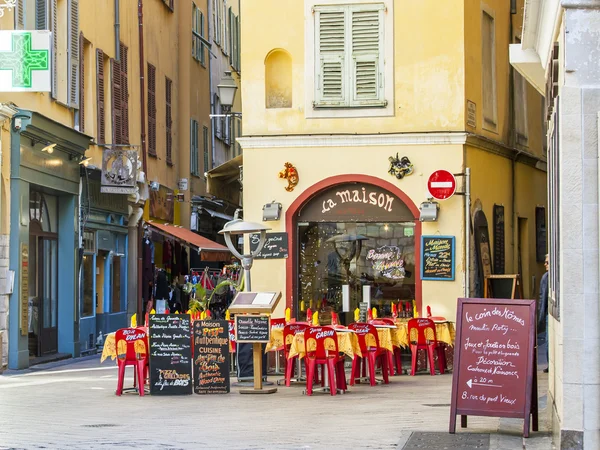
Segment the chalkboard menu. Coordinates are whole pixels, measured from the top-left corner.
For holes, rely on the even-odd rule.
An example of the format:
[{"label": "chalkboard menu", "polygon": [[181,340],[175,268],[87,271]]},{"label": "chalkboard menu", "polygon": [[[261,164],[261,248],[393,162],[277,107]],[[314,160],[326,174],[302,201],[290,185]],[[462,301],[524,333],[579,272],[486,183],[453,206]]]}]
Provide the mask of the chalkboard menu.
[{"label": "chalkboard menu", "polygon": [[359,320],[362,324],[367,322],[368,314],[368,309],[369,303],[367,302],[359,302]]},{"label": "chalkboard menu", "polygon": [[533,414],[533,430],[537,431],[537,384],[535,368],[536,355],[535,344],[535,334],[536,304],[535,300],[519,300],[459,299],[457,310],[457,327],[454,360],[454,369],[450,423],[450,433],[455,432],[456,415],[461,414],[461,426],[466,427],[466,415],[521,418],[525,419],[523,433],[526,438],[529,432],[530,414]]},{"label": "chalkboard menu", "polygon": [[[262,250],[255,258],[264,259],[280,259],[288,257],[288,236],[286,232],[266,233],[266,240]],[[258,247],[260,240],[260,234],[250,234],[250,249],[254,252]]]},{"label": "chalkboard menu", "polygon": [[150,371],[150,394],[155,395],[179,395],[192,393],[192,365],[190,316],[185,314],[150,314],[149,319]]},{"label": "chalkboard menu", "polygon": [[269,342],[270,336],[270,319],[268,315],[247,315],[239,314],[235,316],[236,343],[242,343],[244,342],[251,343]]},{"label": "chalkboard menu", "polygon": [[454,261],[455,249],[455,236],[433,236],[422,236],[421,243],[421,278],[424,280],[441,280],[450,281],[455,279],[455,265]]},{"label": "chalkboard menu", "polygon": [[194,392],[197,394],[230,393],[230,381],[229,377],[230,367],[229,336],[229,322],[225,320],[205,320],[194,322]]}]

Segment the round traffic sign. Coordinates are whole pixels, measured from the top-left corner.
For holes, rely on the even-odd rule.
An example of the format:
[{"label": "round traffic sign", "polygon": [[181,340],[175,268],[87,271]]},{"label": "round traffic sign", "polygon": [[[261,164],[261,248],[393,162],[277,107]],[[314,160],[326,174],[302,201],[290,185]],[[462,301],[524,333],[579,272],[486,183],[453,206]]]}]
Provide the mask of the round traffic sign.
[{"label": "round traffic sign", "polygon": [[427,185],[429,191],[432,197],[439,200],[444,200],[450,198],[456,192],[456,180],[453,174],[446,170],[435,170],[429,177]]}]

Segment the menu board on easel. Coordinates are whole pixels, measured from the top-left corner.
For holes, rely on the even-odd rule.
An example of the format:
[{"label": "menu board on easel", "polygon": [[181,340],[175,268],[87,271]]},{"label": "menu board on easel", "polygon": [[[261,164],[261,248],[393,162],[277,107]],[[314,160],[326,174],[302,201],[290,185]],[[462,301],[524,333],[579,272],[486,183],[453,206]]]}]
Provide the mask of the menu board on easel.
[{"label": "menu board on easel", "polygon": [[467,415],[518,418],[524,418],[523,437],[528,437],[530,426],[530,415],[533,420],[532,430],[537,432],[538,424],[535,332],[536,324],[536,300],[486,299],[458,299],[456,340],[454,360],[450,423],[449,431],[454,434],[456,426],[456,415],[461,414],[461,427],[467,427]]},{"label": "menu board on easel", "polygon": [[197,394],[217,394],[230,392],[230,381],[229,322],[225,320],[203,320],[194,322],[194,392]]},{"label": "menu board on easel", "polygon": [[150,372],[150,394],[155,395],[187,395],[192,393],[192,374],[191,331],[190,316],[186,314],[151,314],[149,318]]}]

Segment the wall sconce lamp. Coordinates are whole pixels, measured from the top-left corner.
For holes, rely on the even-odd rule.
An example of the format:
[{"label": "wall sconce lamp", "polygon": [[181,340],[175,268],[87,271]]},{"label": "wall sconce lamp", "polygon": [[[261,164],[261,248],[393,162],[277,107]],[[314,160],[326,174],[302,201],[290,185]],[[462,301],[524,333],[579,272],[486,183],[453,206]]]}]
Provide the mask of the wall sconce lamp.
[{"label": "wall sconce lamp", "polygon": [[55,148],[57,144],[55,143],[45,146],[41,151],[43,152],[47,152],[48,154],[52,154],[54,150],[54,146]]},{"label": "wall sconce lamp", "polygon": [[85,157],[78,163],[81,165],[82,165],[86,167],[88,166],[89,162],[92,158],[90,157]]},{"label": "wall sconce lamp", "polygon": [[439,203],[431,201],[427,201],[420,204],[420,215],[419,220],[422,222],[433,222],[437,221],[437,219],[439,208]]},{"label": "wall sconce lamp", "polygon": [[276,221],[280,219],[281,212],[282,208],[282,203],[277,203],[274,201],[263,206],[263,221]]}]

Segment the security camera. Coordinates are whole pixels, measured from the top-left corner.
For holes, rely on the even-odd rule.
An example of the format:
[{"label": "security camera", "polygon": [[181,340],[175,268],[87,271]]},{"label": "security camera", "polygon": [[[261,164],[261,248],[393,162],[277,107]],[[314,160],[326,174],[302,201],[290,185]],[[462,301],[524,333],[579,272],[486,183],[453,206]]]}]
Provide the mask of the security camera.
[{"label": "security camera", "polygon": [[155,181],[154,181],[150,183],[150,189],[153,191],[159,191],[160,186],[159,182]]},{"label": "security camera", "polygon": [[20,118],[15,118],[14,121],[14,129],[17,130],[21,130],[22,126],[22,119]]}]

